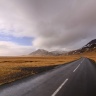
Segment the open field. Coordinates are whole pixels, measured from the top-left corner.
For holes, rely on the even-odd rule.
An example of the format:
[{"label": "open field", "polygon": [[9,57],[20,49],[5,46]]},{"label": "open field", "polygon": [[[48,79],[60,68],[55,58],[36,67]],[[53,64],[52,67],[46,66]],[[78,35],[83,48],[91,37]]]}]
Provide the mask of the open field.
[{"label": "open field", "polygon": [[86,52],[80,55],[83,57],[86,57],[91,59],[95,61],[96,63],[96,50],[92,51],[94,52]]},{"label": "open field", "polygon": [[58,56],[56,57],[0,57],[0,85],[14,81],[18,79],[19,79],[32,75],[46,71],[51,69],[55,67],[56,66],[66,63],[67,63],[80,58],[80,56]]}]

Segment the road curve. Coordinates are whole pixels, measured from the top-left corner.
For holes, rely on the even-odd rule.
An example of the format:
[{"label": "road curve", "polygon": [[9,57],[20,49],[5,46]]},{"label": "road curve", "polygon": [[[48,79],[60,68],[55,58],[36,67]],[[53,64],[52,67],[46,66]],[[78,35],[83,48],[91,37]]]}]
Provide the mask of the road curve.
[{"label": "road curve", "polygon": [[69,64],[63,65],[59,67],[54,68],[54,69],[44,73],[34,76],[26,78],[27,79],[19,80],[17,81],[6,85],[0,86],[0,96],[96,96],[96,66],[95,62],[92,61],[86,58],[80,58],[80,59]]}]

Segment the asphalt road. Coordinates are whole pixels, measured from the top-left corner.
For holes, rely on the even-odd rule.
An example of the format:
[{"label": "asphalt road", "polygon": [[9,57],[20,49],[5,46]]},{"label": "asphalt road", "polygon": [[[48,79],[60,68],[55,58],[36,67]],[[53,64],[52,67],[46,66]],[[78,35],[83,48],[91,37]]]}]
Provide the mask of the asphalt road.
[{"label": "asphalt road", "polygon": [[96,96],[96,64],[88,59],[86,58],[82,58],[78,60],[66,65],[54,68],[54,69],[44,73],[21,80],[16,81],[16,82],[1,86],[0,87],[0,96]]}]

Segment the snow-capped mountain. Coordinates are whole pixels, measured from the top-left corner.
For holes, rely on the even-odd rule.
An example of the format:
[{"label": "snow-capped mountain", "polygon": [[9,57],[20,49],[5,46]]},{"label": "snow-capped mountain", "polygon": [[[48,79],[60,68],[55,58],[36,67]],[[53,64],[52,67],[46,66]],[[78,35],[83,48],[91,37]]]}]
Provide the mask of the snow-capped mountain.
[{"label": "snow-capped mountain", "polygon": [[46,56],[51,55],[53,55],[51,53],[43,49],[39,49],[35,51],[29,54],[29,55],[36,56],[41,56],[48,55]]},{"label": "snow-capped mountain", "polygon": [[57,51],[53,51],[49,52],[49,51],[43,49],[39,49],[29,54],[31,56],[57,56],[64,55],[68,55],[81,54],[87,52],[91,52],[95,51],[96,53],[96,39],[95,39],[91,41],[87,44],[81,48],[80,49],[68,52],[62,51],[61,50]]},{"label": "snow-capped mountain", "polygon": [[50,52],[46,50],[42,49],[39,49],[35,51],[29,54],[29,55],[34,56],[57,56],[61,55],[65,53],[65,51],[52,51]]},{"label": "snow-capped mountain", "polygon": [[81,48],[80,49],[69,52],[68,55],[77,54],[81,54],[87,52],[91,52],[96,51],[96,39],[95,39],[91,41],[87,44]]}]

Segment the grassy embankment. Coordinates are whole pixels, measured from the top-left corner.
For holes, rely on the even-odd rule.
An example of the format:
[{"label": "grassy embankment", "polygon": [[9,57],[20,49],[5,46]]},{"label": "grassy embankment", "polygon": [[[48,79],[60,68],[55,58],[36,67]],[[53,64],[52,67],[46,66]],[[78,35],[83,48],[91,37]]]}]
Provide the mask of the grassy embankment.
[{"label": "grassy embankment", "polygon": [[86,57],[91,59],[95,61],[96,63],[96,50],[95,50],[91,52],[86,52],[80,55],[83,57]]},{"label": "grassy embankment", "polygon": [[70,62],[71,61],[75,60],[81,57],[79,56],[63,56],[59,57],[0,57],[0,85],[14,81],[28,76],[40,73],[51,69],[58,65]]}]

